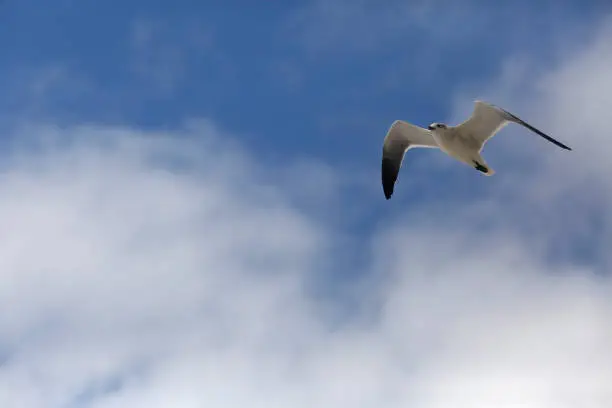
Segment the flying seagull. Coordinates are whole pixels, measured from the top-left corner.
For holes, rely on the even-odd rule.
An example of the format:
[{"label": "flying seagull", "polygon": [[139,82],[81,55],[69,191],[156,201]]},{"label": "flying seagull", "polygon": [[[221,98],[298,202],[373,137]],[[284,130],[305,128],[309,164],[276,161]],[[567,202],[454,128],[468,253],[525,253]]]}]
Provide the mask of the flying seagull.
[{"label": "flying seagull", "polygon": [[467,120],[457,126],[448,126],[442,123],[433,123],[425,129],[400,120],[393,122],[384,140],[383,146],[381,175],[384,194],[387,200],[391,198],[406,150],[416,147],[438,148],[450,156],[472,167],[488,176],[494,175],[495,171],[488,166],[486,162],[480,154],[486,142],[510,122],[517,123],[532,131],[552,143],[566,150],[572,149],[542,132],[524,121],[515,115],[495,105],[483,101],[475,100],[472,114]]}]

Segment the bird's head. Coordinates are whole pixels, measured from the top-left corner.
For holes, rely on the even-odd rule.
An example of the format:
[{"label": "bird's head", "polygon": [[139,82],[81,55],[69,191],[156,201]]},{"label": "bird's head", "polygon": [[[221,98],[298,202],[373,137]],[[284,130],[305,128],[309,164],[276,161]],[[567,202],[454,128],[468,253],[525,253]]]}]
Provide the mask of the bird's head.
[{"label": "bird's head", "polygon": [[438,129],[444,129],[448,127],[444,124],[440,123],[433,123],[428,126],[428,129],[431,131]]}]

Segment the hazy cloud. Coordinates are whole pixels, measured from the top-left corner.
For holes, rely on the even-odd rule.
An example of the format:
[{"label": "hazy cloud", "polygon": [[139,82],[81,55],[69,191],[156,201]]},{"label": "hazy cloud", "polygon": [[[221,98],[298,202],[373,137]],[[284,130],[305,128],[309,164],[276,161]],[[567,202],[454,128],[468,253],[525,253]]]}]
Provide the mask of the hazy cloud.
[{"label": "hazy cloud", "polygon": [[132,68],[136,74],[150,81],[158,89],[164,93],[171,92],[178,83],[184,78],[189,60],[198,55],[202,55],[212,49],[214,42],[214,31],[211,25],[198,21],[176,21],[171,24],[159,20],[145,19],[139,19],[134,22],[130,40],[132,52]]},{"label": "hazy cloud", "polygon": [[[578,236],[585,225],[585,212],[610,204],[605,152],[612,148],[594,127],[576,135],[580,123],[600,123],[599,110],[611,81],[605,28],[585,50],[539,76],[530,98],[507,97],[508,103],[530,113],[538,121],[576,149],[568,154],[514,129],[503,137],[525,137],[519,151],[537,150],[538,162],[515,170],[519,157],[496,163],[501,144],[490,146],[491,165],[498,169],[490,195],[423,207],[387,219],[347,255],[330,252],[338,230],[332,222],[322,222],[322,202],[303,207],[294,203],[317,195],[317,178],[334,211],[334,186],[343,178],[323,163],[267,167],[231,142],[232,137],[205,120],[163,134],[125,127],[28,125],[13,131],[14,147],[4,153],[0,189],[0,305],[4,312],[0,317],[0,405],[10,407],[178,407],[414,407],[425,408],[467,407],[586,408],[608,407],[612,402],[612,284],[609,273],[611,235]],[[336,301],[315,297],[308,284],[326,261],[367,251],[367,262],[358,265],[353,279],[345,283],[356,299],[356,309],[337,322],[330,319]],[[585,240],[600,251],[586,263],[559,257],[559,240],[574,247]],[[579,194],[592,194],[585,201],[555,201]],[[611,219],[603,215],[596,227],[610,231]],[[583,141],[601,141],[595,151]]]}]

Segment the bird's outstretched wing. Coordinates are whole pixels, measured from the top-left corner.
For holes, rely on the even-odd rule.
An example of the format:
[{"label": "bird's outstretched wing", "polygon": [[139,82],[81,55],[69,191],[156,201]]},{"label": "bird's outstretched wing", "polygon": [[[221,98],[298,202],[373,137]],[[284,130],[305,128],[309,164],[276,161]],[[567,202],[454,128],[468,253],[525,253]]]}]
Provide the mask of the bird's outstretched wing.
[{"label": "bird's outstretched wing", "polygon": [[389,129],[383,143],[381,177],[384,194],[387,200],[391,197],[405,153],[409,149],[415,147],[425,147],[434,148],[438,146],[429,131],[422,128],[400,120],[396,120]]},{"label": "bird's outstretched wing", "polygon": [[571,148],[546,134],[521,119],[517,116],[495,105],[485,102],[476,100],[474,104],[474,109],[471,116],[465,121],[456,127],[461,135],[472,138],[477,145],[479,151],[483,148],[484,144],[498,132],[507,124],[511,122],[519,124],[525,127],[552,143],[566,150],[572,150]]}]

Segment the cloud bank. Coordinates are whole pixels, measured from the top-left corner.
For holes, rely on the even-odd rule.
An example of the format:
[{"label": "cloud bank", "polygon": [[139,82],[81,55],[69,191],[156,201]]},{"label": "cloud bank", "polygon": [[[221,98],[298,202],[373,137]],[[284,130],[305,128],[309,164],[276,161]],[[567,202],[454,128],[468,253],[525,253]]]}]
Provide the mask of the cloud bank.
[{"label": "cloud bank", "polygon": [[[295,204],[318,194],[302,167],[267,167],[232,143],[231,135],[204,120],[164,134],[123,127],[26,125],[10,131],[15,142],[4,154],[0,190],[0,306],[0,405],[8,407],[267,407],[517,407],[608,407],[612,402],[612,289],[609,272],[610,218],[602,209],[609,208],[611,187],[606,157],[612,145],[594,124],[604,124],[606,106],[612,106],[612,76],[607,68],[612,57],[608,22],[585,49],[534,80],[529,102],[507,94],[507,101],[537,115],[533,119],[576,149],[569,156],[508,127],[506,139],[525,137],[525,142],[514,152],[506,141],[491,143],[489,156],[498,173],[486,195],[458,200],[453,207],[430,206],[391,216],[363,242],[342,254],[334,254],[335,224],[323,221],[321,202],[312,207]],[[345,273],[333,259],[354,257],[357,251],[368,255],[345,282],[347,299],[328,299],[313,292],[312,278],[321,273]],[[334,176],[326,170],[319,172],[323,186],[334,186]],[[515,170],[520,153],[539,160]],[[333,207],[346,204],[327,189]],[[356,305],[354,310],[339,312],[348,298]],[[279,173],[295,176],[293,188]],[[503,147],[509,158],[495,163]],[[580,246],[582,250],[568,257],[567,251]]]}]

